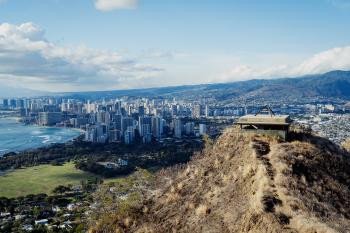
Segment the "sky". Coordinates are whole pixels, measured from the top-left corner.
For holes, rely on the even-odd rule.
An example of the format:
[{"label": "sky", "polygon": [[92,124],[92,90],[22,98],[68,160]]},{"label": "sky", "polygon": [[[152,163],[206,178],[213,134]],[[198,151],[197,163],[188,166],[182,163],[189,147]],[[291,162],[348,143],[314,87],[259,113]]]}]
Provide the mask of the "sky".
[{"label": "sky", "polygon": [[88,91],[139,88],[207,83],[228,82],[260,78],[294,77],[303,75],[322,73],[337,69],[350,70],[350,0],[150,0],[0,0],[0,87],[23,88],[55,92],[70,91]]}]

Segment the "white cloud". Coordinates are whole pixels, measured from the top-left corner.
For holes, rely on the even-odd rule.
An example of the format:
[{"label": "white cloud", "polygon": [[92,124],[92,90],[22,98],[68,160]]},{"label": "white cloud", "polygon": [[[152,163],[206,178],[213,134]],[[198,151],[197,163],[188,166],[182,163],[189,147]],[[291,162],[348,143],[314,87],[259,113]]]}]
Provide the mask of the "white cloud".
[{"label": "white cloud", "polygon": [[290,71],[288,66],[286,65],[278,65],[270,67],[264,68],[255,67],[252,65],[241,65],[243,64],[235,66],[233,68],[227,71],[221,75],[216,79],[210,80],[213,82],[217,81],[218,82],[239,81],[247,80],[257,78],[274,78],[290,76]]},{"label": "white cloud", "polygon": [[132,9],[136,8],[138,4],[138,0],[95,0],[95,5],[96,9],[103,11],[109,11],[119,9]]},{"label": "white cloud", "polygon": [[327,72],[333,70],[350,70],[350,46],[346,46],[348,47],[343,47],[331,49],[317,54],[306,60],[293,70],[292,69],[292,73],[296,75],[313,74],[322,73]]},{"label": "white cloud", "polygon": [[31,23],[27,23],[19,25],[14,25],[5,23],[0,25],[0,81],[34,89],[48,90],[55,91],[113,89],[117,89],[135,87],[140,87],[144,84],[149,86],[153,84],[147,82],[147,78],[153,78],[157,76],[162,72],[162,68],[147,63],[147,60],[132,56],[105,50],[92,49],[82,45],[71,47],[67,47],[59,46],[46,40],[44,36],[44,31],[37,26]]},{"label": "white cloud", "polygon": [[235,66],[217,78],[211,81],[234,81],[250,79],[255,78],[268,78],[289,77],[293,77],[312,74],[318,74],[323,73],[334,70],[350,70],[350,46],[345,47],[335,48],[329,50],[318,53],[305,60],[294,66],[285,64],[277,64],[262,68],[252,65],[239,64]]}]

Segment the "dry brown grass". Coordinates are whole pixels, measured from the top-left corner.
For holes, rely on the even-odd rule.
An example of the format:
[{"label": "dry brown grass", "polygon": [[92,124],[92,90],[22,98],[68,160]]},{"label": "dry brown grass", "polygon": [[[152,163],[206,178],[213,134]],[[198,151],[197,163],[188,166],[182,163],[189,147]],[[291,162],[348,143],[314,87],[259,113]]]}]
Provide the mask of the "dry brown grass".
[{"label": "dry brown grass", "polygon": [[202,217],[210,213],[210,209],[205,205],[204,204],[200,204],[196,209],[195,212],[197,216],[201,216]]},{"label": "dry brown grass", "polygon": [[350,153],[350,139],[345,140],[342,144],[342,147],[348,152]]},{"label": "dry brown grass", "polygon": [[147,211],[127,227],[126,232],[246,232],[252,233],[269,232],[298,232],[302,233],[343,232],[350,232],[350,163],[349,154],[329,141],[301,131],[294,134],[292,142],[280,142],[276,139],[268,137],[242,134],[235,128],[230,128],[214,143],[210,142],[208,148],[196,156],[185,166],[163,170],[157,179],[156,191],[153,196],[149,196],[147,202]]}]

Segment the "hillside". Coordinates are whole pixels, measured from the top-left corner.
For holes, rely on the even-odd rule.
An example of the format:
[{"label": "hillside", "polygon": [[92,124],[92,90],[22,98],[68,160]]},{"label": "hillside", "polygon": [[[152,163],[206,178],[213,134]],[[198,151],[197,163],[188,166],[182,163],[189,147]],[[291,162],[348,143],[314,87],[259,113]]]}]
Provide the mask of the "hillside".
[{"label": "hillside", "polygon": [[[165,170],[157,174],[157,180],[153,188],[144,188],[142,201],[126,214],[120,214],[114,221],[113,232],[271,232],[350,232],[350,160],[348,152],[340,148],[328,140],[314,136],[301,133],[294,133],[291,142],[282,143],[268,137],[242,135],[234,127],[226,131],[214,144],[208,143],[207,147],[200,155],[196,155],[192,161],[182,167]],[[91,228],[89,232],[110,232],[104,228],[104,223],[100,222]]]},{"label": "hillside", "polygon": [[285,78],[263,79],[257,79],[245,81],[227,83],[209,84],[155,88],[126,90],[91,92],[69,93],[62,93],[62,95],[72,96],[77,98],[81,97],[93,99],[94,98],[115,98],[127,95],[129,96],[170,97],[184,98],[197,100],[209,98],[218,101],[226,101],[258,99],[269,100],[274,101],[280,98],[284,99],[288,98],[291,100],[297,99],[298,100],[310,97],[341,98],[350,99],[350,71],[333,71],[324,74]]}]

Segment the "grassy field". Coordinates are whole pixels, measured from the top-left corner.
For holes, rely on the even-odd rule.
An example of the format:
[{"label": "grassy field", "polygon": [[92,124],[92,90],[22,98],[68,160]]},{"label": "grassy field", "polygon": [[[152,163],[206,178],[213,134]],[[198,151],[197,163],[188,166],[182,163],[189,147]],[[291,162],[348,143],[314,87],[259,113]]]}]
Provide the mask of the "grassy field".
[{"label": "grassy field", "polygon": [[24,196],[30,194],[47,193],[47,194],[51,193],[53,189],[59,185],[79,184],[81,180],[85,180],[90,179],[96,177],[93,175],[80,170],[76,170],[73,163],[67,163],[62,166],[43,165],[21,169],[16,170],[8,173],[0,177],[0,196],[11,197]]}]

